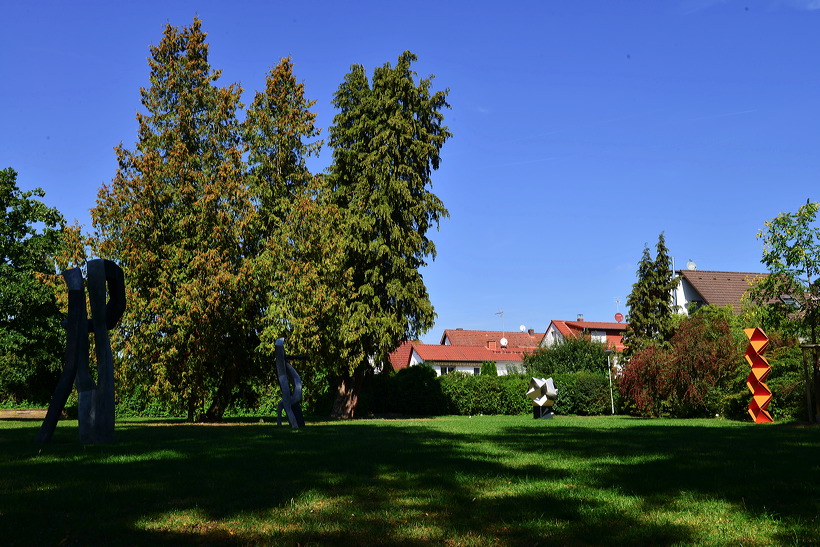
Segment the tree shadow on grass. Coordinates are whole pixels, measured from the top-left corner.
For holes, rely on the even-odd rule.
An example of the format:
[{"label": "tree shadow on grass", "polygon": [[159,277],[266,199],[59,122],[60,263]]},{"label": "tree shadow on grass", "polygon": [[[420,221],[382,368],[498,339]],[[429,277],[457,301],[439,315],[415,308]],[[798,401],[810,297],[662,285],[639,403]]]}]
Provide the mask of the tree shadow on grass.
[{"label": "tree shadow on grass", "polygon": [[[158,545],[295,545],[300,544],[377,545],[423,545],[446,542],[458,545],[511,544],[548,544],[577,545],[650,543],[656,545],[686,544],[697,538],[689,525],[642,526],[633,514],[589,496],[552,491],[543,485],[566,483],[571,471],[552,465],[508,466],[503,457],[489,455],[480,435],[447,431],[410,420],[403,422],[356,422],[313,425],[297,432],[264,424],[238,424],[226,426],[120,424],[115,445],[81,445],[75,442],[77,428],[62,422],[53,443],[42,448],[32,445],[33,427],[0,429],[0,445],[4,450],[0,467],[0,535],[7,545]],[[530,428],[512,428],[488,436],[496,445],[515,450],[533,450],[533,434],[551,437],[541,450],[596,451],[597,442],[586,437],[583,428],[535,432]],[[623,455],[634,454],[634,443],[652,442],[651,431],[619,440],[614,436],[601,438]],[[666,480],[664,487],[634,486],[636,494],[661,497],[677,485]],[[638,479],[639,469],[618,479],[624,487]],[[594,474],[581,486],[596,486]],[[510,487],[498,488],[502,476]]]},{"label": "tree shadow on grass", "polygon": [[673,425],[660,420],[632,420],[634,427],[618,428],[582,426],[546,427],[530,424],[507,428],[492,437],[493,441],[511,451],[522,452],[537,450],[536,446],[548,446],[555,458],[585,461],[587,468],[576,470],[576,477],[588,488],[614,491],[640,499],[644,512],[658,511],[693,500],[725,502],[751,520],[763,518],[780,525],[777,542],[820,544],[820,534],[816,530],[820,516],[820,496],[817,486],[820,475],[820,428],[802,428],[789,424],[760,425],[742,424],[726,427],[695,425],[680,421]]}]

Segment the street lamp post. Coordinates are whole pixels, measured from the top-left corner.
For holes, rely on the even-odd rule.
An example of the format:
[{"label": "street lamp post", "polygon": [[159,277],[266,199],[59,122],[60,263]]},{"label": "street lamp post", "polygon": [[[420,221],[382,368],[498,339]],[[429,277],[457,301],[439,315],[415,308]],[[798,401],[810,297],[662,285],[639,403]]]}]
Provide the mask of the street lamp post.
[{"label": "street lamp post", "polygon": [[611,405],[611,412],[613,416],[615,414],[614,403],[614,398],[612,384],[612,376],[611,355],[613,354],[613,350],[605,350],[607,357],[608,372],[610,393]]}]

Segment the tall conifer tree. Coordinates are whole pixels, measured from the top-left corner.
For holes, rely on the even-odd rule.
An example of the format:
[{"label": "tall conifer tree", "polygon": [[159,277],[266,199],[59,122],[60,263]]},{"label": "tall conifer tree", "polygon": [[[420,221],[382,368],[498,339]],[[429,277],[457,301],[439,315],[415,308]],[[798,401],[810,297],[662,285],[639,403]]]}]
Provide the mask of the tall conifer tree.
[{"label": "tall conifer tree", "polygon": [[628,325],[624,334],[624,355],[628,358],[638,352],[647,339],[651,338],[653,329],[651,322],[651,290],[650,286],[652,274],[653,264],[648,245],[645,245],[642,256],[638,264],[637,281],[633,284],[632,289],[626,300],[626,304],[629,311],[627,317]]},{"label": "tall conifer tree", "polygon": [[272,355],[275,339],[286,336],[288,350],[308,355],[310,361],[299,367],[304,381],[314,388],[342,363],[352,359],[342,341],[351,337],[342,319],[345,315],[345,298],[351,293],[350,276],[342,262],[342,242],[339,237],[341,216],[337,207],[328,203],[326,179],[309,173],[306,163],[307,158],[318,153],[322,144],[317,138],[321,131],[314,126],[315,116],[309,109],[316,102],[305,99],[303,85],[294,78],[292,60],[286,57],[267,76],[265,90],[256,94],[243,123],[243,133],[249,149],[249,183],[254,203],[259,208],[257,277],[265,282],[266,305],[260,326],[261,344],[258,353]]},{"label": "tall conifer tree", "polygon": [[370,82],[362,66],[354,65],[335,95],[333,103],[339,110],[330,129],[330,144],[333,148],[333,163],[330,169],[331,198],[344,214],[345,265],[352,271],[354,291],[350,296],[347,323],[357,330],[355,337],[347,341],[353,355],[362,355],[363,361],[350,363],[346,370],[340,370],[339,394],[333,413],[338,416],[352,416],[358,394],[353,371],[358,366],[367,366],[367,358],[382,362],[402,339],[413,339],[432,327],[435,315],[420,270],[435,253],[435,246],[426,233],[448,214],[442,202],[430,189],[432,171],[440,166],[440,149],[451,134],[443,122],[442,110],[447,107],[446,91],[431,92],[431,79],[417,80],[411,65],[417,58],[413,53],[404,52],[394,68],[389,63],[376,69]]},{"label": "tall conifer tree", "polygon": [[657,326],[657,338],[665,343],[671,340],[673,334],[672,315],[677,312],[673,307],[673,291],[679,282],[672,269],[672,260],[666,247],[664,234],[660,233],[658,239],[653,267],[653,281],[652,286],[653,316]]},{"label": "tall conifer tree", "polygon": [[230,399],[233,386],[252,369],[249,335],[257,304],[248,300],[258,293],[246,286],[254,271],[246,247],[253,240],[251,196],[246,181],[240,132],[236,116],[241,90],[238,86],[217,87],[219,71],[213,71],[208,61],[208,48],[199,18],[189,27],[181,29],[167,25],[160,44],[150,48],[150,87],[141,90],[144,113],[138,113],[138,140],[133,150],[117,146],[118,170],[111,184],[102,187],[92,217],[100,239],[99,254],[120,262],[127,277],[128,306],[113,353],[122,357],[119,379],[126,389],[144,385],[175,408],[187,410],[188,419],[220,419]]},{"label": "tall conifer tree", "polygon": [[629,311],[627,319],[628,325],[624,335],[625,357],[629,358],[645,346],[652,343],[664,346],[672,337],[672,315],[674,311],[672,307],[672,292],[678,282],[672,273],[671,262],[662,232],[656,246],[656,258],[652,259],[649,248],[645,245],[641,259],[638,265],[637,280],[627,298],[627,304]]}]

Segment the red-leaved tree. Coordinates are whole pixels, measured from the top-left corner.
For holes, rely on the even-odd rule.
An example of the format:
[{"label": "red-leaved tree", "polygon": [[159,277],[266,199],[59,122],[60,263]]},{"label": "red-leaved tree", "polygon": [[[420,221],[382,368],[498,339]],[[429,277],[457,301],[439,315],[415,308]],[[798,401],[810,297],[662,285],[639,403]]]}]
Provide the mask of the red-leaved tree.
[{"label": "red-leaved tree", "polygon": [[622,394],[639,415],[650,416],[693,417],[721,414],[725,411],[728,396],[742,389],[742,343],[732,331],[730,320],[731,311],[727,309],[706,307],[682,321],[672,337],[670,349],[662,349],[654,345],[647,346],[632,357],[624,369],[620,384]]}]

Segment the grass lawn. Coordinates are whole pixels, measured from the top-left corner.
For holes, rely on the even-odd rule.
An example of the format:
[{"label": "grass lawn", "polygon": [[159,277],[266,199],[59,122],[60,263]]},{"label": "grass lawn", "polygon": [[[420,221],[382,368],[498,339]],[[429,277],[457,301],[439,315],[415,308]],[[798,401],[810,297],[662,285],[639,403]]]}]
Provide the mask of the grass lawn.
[{"label": "grass lawn", "polygon": [[40,421],[0,421],[0,542],[4,545],[299,545],[338,544],[361,545],[692,545],[820,545],[820,427],[741,423],[718,420],[648,420],[620,417],[557,417],[551,420],[481,416],[409,420],[365,420],[312,423],[299,432],[258,421],[207,426],[158,421],[118,421],[115,445],[81,445],[77,440],[76,421],[62,421],[51,443],[41,448],[33,443]]}]

